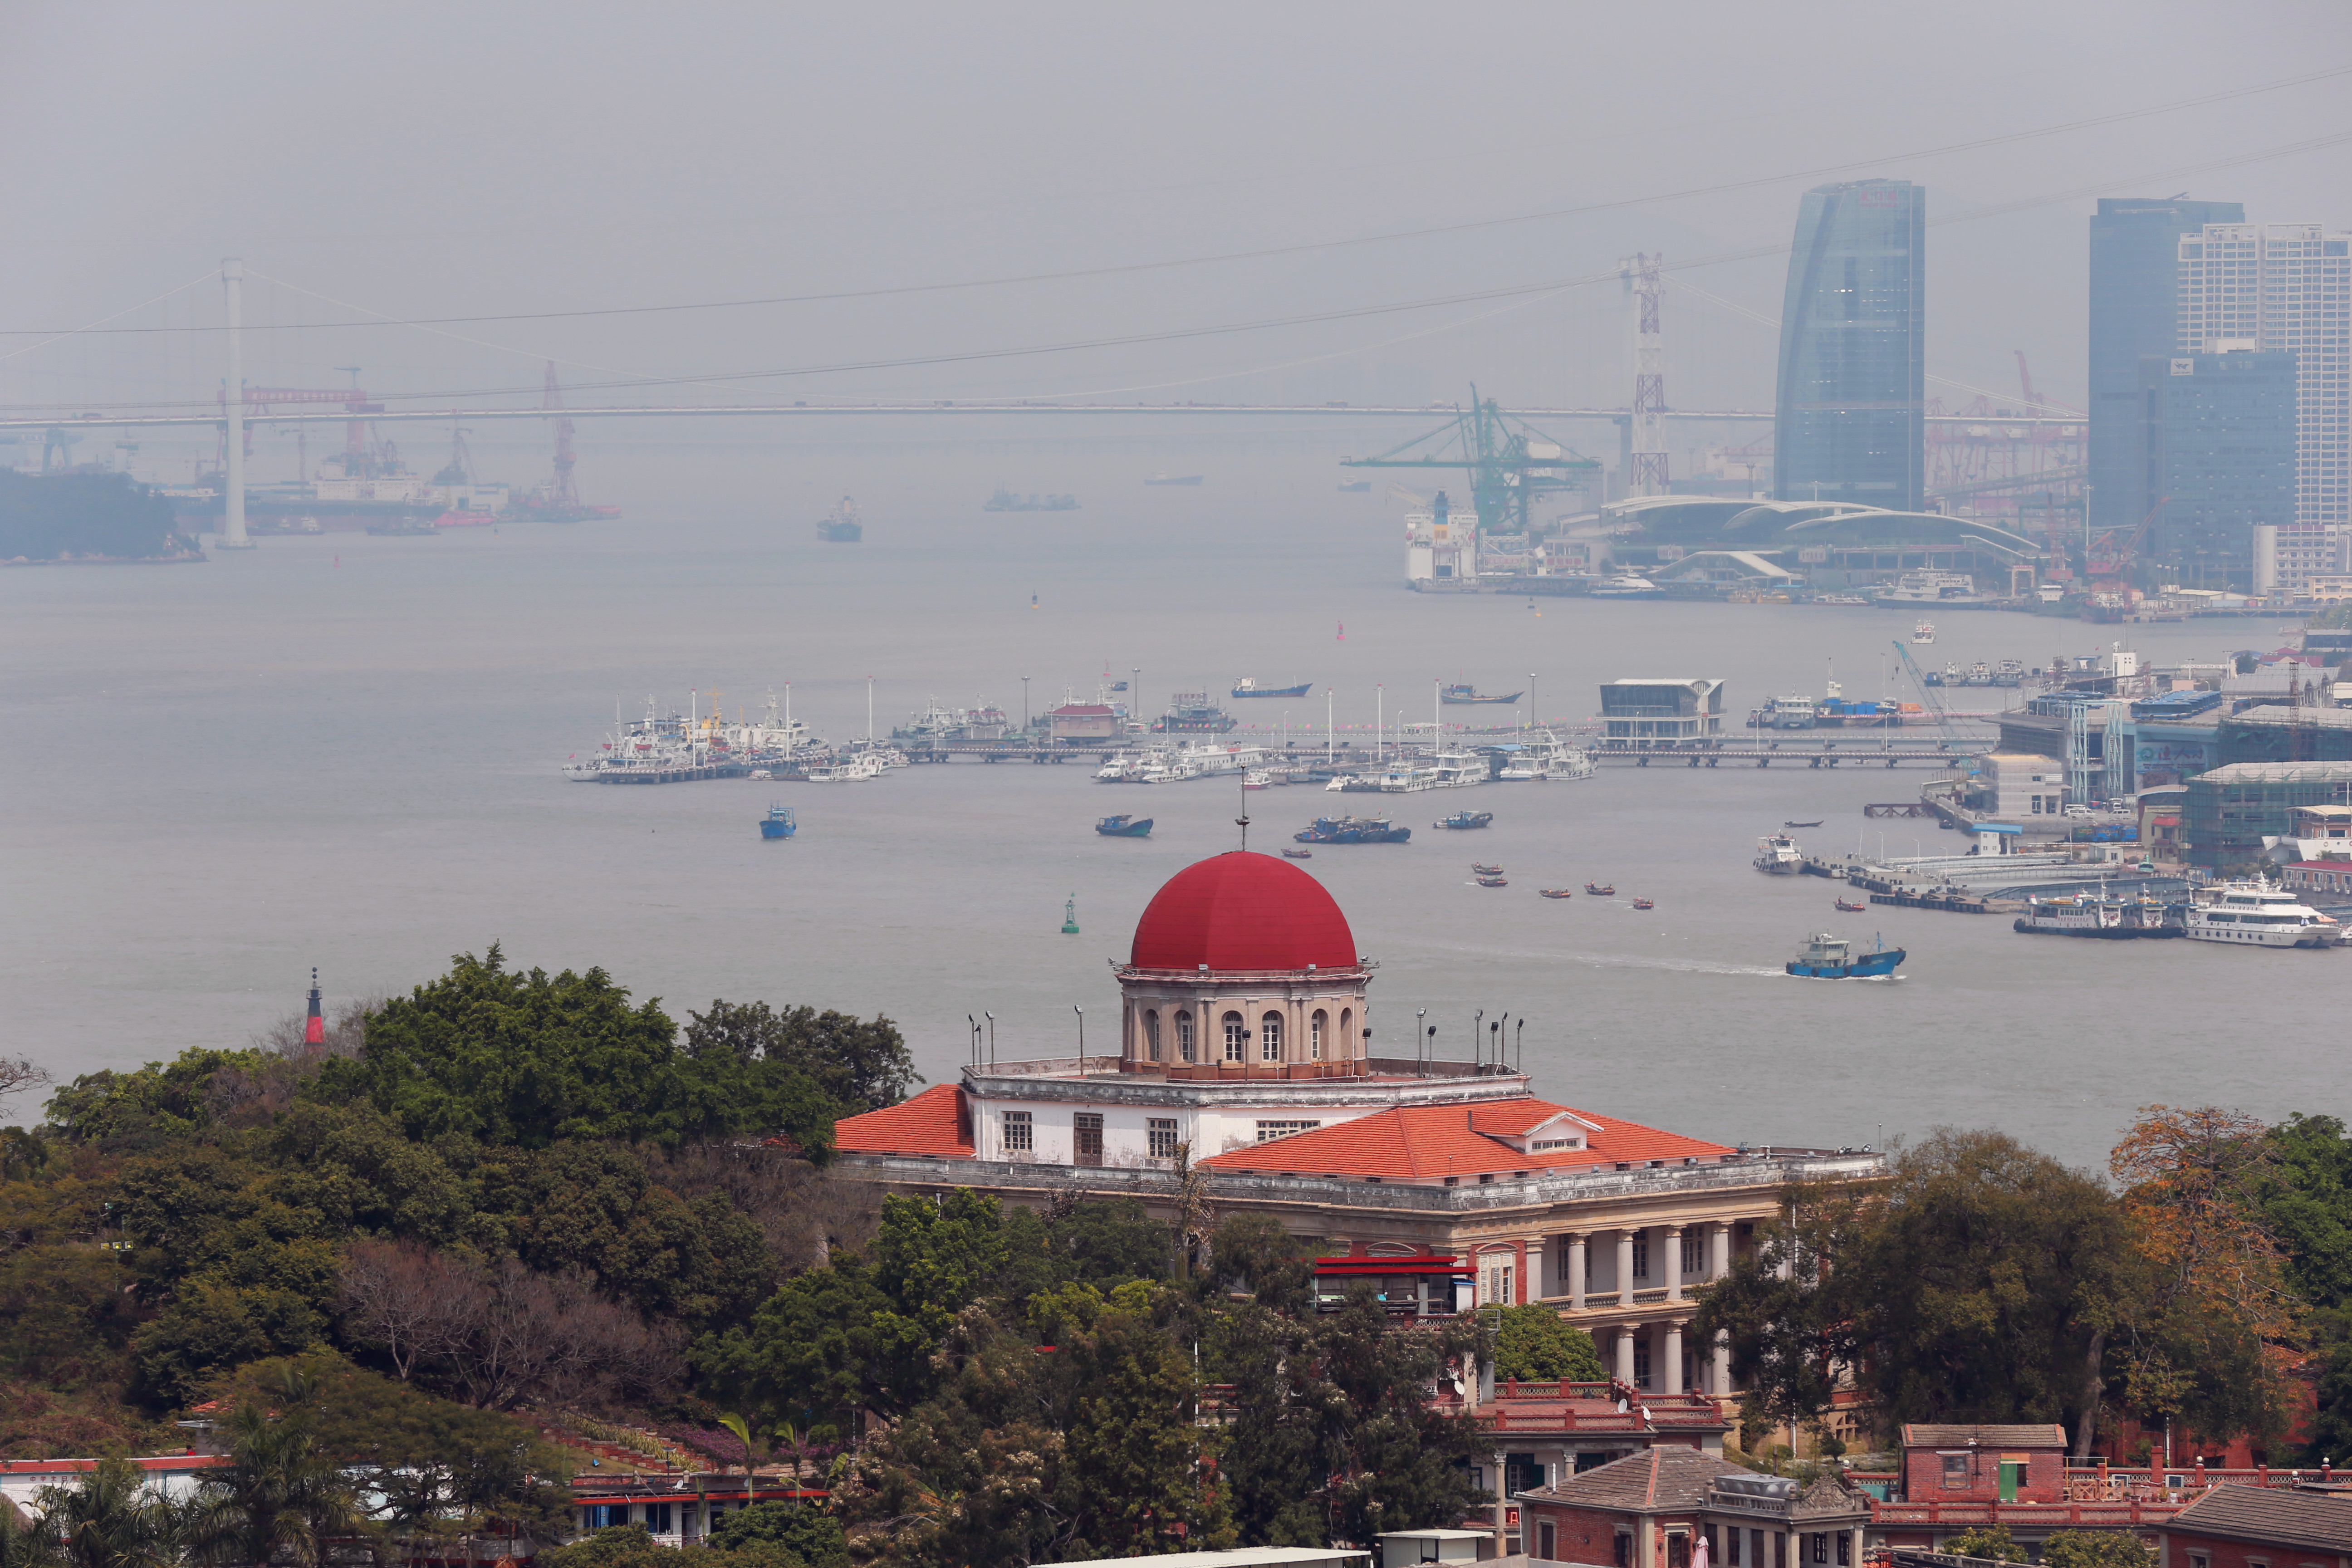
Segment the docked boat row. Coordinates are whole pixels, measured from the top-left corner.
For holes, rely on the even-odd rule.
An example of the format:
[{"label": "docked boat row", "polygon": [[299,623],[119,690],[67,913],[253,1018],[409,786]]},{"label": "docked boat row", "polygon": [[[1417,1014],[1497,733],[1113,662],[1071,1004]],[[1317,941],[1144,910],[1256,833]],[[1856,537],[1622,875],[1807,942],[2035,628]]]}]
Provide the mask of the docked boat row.
[{"label": "docked boat row", "polygon": [[1337,817],[1319,817],[1307,829],[1293,836],[1296,842],[1308,844],[1402,843],[1409,841],[1412,828],[1394,826],[1387,817],[1360,817],[1347,816]]},{"label": "docked boat row", "polygon": [[2028,910],[2012,923],[2019,932],[2105,939],[2177,938],[2241,946],[2315,950],[2344,945],[2347,936],[2342,921],[2302,903],[2293,893],[2260,879],[2226,881],[2191,889],[2188,901],[2168,903],[2143,897],[2091,893],[2029,900]]},{"label": "docked boat row", "polygon": [[[1265,748],[1246,745],[1207,745],[1188,742],[1156,746],[1141,752],[1119,755],[1104,763],[1094,775],[1096,782],[1108,784],[1163,784],[1235,773],[1264,775],[1268,757]],[[1271,780],[1261,775],[1257,788]]]}]

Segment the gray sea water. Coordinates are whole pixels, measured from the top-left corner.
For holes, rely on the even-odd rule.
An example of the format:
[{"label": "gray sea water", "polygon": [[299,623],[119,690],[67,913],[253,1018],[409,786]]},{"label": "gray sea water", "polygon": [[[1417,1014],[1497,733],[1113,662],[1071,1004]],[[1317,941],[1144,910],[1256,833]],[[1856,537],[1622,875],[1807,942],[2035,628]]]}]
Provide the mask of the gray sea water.
[{"label": "gray sea water", "polygon": [[[1235,705],[1265,731],[1320,722],[1328,684],[1343,726],[1427,716],[1433,678],[1534,691],[1543,715],[1589,718],[1600,681],[1627,675],[1723,676],[1736,714],[1775,693],[1819,691],[1832,661],[1850,695],[1873,695],[1910,616],[1874,610],[1420,596],[1402,591],[1394,502],[1333,493],[1325,469],[1291,485],[1146,490],[1114,465],[1080,513],[988,517],[971,498],[867,510],[866,543],[820,544],[806,516],[481,530],[433,539],[287,538],[197,566],[0,572],[0,784],[6,889],[0,921],[6,1043],[65,1075],[240,1043],[299,1004],[313,963],[331,997],[405,988],[496,940],[518,964],[604,968],[679,1016],[715,998],[812,1004],[898,1019],[934,1079],[964,1059],[967,1015],[995,1014],[1000,1055],[1062,1053],[1111,1037],[1118,995],[1109,971],[1150,894],[1182,864],[1234,846],[1240,794],[1226,781],[1114,790],[1079,765],[917,768],[850,787],[722,782],[625,790],[568,783],[557,770],[647,697],[755,708],[789,680],[794,713],[836,739],[863,731],[869,676],[881,727],[937,699],[1045,706],[1112,669],[1155,711],[1173,690],[1314,680],[1314,699]],[[1824,819],[1807,847],[1931,850],[1951,835],[1860,817],[1864,803],[1915,795],[1922,773],[1609,771],[1577,784],[1494,786],[1398,804],[1411,845],[1319,848],[1310,862],[1376,960],[1375,1048],[1402,1051],[1424,1011],[1442,1054],[1468,1056],[1475,1010],[1508,1015],[1541,1094],[1724,1142],[1869,1144],[1943,1124],[1996,1125],[2076,1163],[2098,1163],[2137,1107],[2158,1101],[2352,1114],[2342,1019],[2352,975],[2345,955],[2024,938],[2002,920],[1894,910],[1836,915],[1829,883],[1753,872],[1754,837],[1789,819]],[[1937,660],[2086,653],[2116,630],[1992,613],[1944,616]],[[1811,930],[1906,945],[1901,978],[1872,984],[1792,981],[1779,967]],[[2134,644],[2160,660],[2276,643],[2275,625],[2216,623],[2133,629]],[[1267,848],[1343,798],[1296,787],[1249,795],[1253,847]],[[1148,842],[1098,838],[1093,818],[1120,809],[1158,819]],[[798,838],[762,842],[754,825],[772,797],[798,809]],[[1427,819],[1467,805],[1496,814],[1485,834],[1433,833]],[[1613,881],[1620,898],[1541,900],[1538,887]],[[1475,887],[1472,858],[1504,862],[1508,889]],[[1071,898],[1082,933],[1059,933]]]}]

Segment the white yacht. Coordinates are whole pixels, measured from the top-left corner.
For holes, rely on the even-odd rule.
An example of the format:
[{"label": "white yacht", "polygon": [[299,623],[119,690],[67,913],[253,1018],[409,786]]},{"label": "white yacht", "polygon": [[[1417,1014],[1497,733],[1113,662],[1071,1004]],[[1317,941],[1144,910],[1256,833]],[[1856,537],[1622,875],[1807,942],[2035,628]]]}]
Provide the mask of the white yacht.
[{"label": "white yacht", "polygon": [[1958,601],[1974,602],[1978,597],[1973,578],[1967,574],[1944,571],[1913,571],[1905,573],[1893,584],[1881,586],[1876,593],[1882,604],[1938,603]]},{"label": "white yacht", "polygon": [[2185,920],[2185,934],[2189,940],[2278,948],[2325,948],[2342,944],[2345,935],[2343,925],[2333,918],[2302,904],[2293,894],[2264,879],[2230,881],[2195,889]]},{"label": "white yacht", "polygon": [[1601,579],[1593,584],[1589,593],[1592,598],[1664,598],[1664,590],[1646,578],[1633,574],[1621,574]]},{"label": "white yacht", "polygon": [[1753,863],[1758,870],[1775,875],[1795,874],[1804,859],[1801,849],[1785,832],[1761,836],[1758,841],[1759,851]]},{"label": "white yacht", "polygon": [[1570,780],[1591,776],[1597,768],[1591,752],[1583,749],[1563,743],[1549,730],[1533,730],[1495,776],[1501,782]]},{"label": "white yacht", "polygon": [[1380,776],[1381,793],[1419,793],[1430,790],[1468,787],[1487,783],[1490,775],[1486,757],[1475,753],[1454,751],[1440,751],[1418,759],[1402,759],[1392,764]]}]

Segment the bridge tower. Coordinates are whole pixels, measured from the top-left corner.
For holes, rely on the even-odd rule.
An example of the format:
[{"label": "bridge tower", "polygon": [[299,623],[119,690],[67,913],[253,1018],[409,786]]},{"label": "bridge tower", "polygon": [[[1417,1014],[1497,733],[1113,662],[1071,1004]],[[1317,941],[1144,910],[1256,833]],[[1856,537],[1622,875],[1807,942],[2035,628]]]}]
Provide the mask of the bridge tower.
[{"label": "bridge tower", "polygon": [[1669,494],[1669,457],[1662,432],[1664,409],[1662,315],[1662,256],[1640,253],[1621,261],[1621,278],[1637,304],[1633,351],[1634,373],[1627,493],[1634,497]]}]

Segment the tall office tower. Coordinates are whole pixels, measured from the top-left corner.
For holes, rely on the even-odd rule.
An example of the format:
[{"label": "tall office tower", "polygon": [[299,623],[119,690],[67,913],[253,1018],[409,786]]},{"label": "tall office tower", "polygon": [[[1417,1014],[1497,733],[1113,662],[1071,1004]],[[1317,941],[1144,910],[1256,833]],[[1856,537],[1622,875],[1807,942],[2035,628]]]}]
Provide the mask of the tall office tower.
[{"label": "tall office tower", "polygon": [[2147,458],[2140,482],[2164,501],[2139,552],[2143,583],[2169,583],[2190,588],[2250,592],[2273,585],[2261,580],[2274,563],[2256,562],[2256,529],[2287,523],[2294,512],[2297,435],[2296,356],[2240,349],[2228,352],[2144,356],[2137,363],[2134,401],[2142,412],[2141,430],[2134,444]]},{"label": "tall office tower", "polygon": [[1802,197],[1785,291],[1777,384],[1774,498],[1785,500],[1839,500],[1914,511],[1921,505],[1924,473],[1924,344],[1925,189],[1907,181],[1874,180],[1819,186]]},{"label": "tall office tower", "polygon": [[2136,530],[2156,500],[2147,489],[2147,422],[2138,405],[2142,356],[2172,354],[2178,346],[2179,241],[2207,225],[2243,223],[2243,205],[2235,202],[2105,198],[2090,221],[2088,475],[2094,526]]},{"label": "tall office tower", "polygon": [[2197,354],[2237,347],[2294,354],[2297,384],[2296,495],[2293,532],[2317,542],[2331,568],[2343,571],[2347,536],[2352,536],[2352,236],[2328,234],[2317,224],[2210,224],[2179,241],[2179,353]]}]

